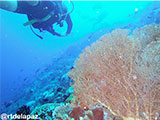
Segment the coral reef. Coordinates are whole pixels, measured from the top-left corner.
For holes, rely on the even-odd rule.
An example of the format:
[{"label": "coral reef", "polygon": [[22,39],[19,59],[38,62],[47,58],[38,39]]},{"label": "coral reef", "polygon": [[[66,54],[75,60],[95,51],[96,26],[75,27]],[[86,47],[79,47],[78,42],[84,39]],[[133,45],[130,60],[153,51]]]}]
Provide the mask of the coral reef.
[{"label": "coral reef", "polygon": [[160,59],[159,40],[160,29],[159,28],[160,24],[151,24],[135,30],[132,35],[129,35],[130,31],[125,29],[117,29],[103,36],[89,47],[87,47],[75,62],[73,67],[68,74],[74,82],[74,90],[75,100],[71,103],[74,105],[79,105],[83,108],[92,106],[98,104],[104,107],[109,110],[113,114],[121,117],[125,120],[148,120],[155,119],[160,112],[160,76],[159,72],[160,68],[160,64],[159,59]]},{"label": "coral reef", "polygon": [[25,115],[29,115],[31,111],[30,112],[30,107],[25,105],[23,106],[22,106],[17,110],[16,114],[20,115],[21,114]]},{"label": "coral reef", "polygon": [[29,84],[28,87],[24,87],[25,89],[25,91],[18,91],[20,92],[17,96],[17,93],[15,97],[12,101],[7,102],[0,107],[2,113],[13,114],[17,111],[17,109],[24,105],[25,105],[29,106],[31,111],[33,111],[37,106],[41,106],[47,103],[59,103],[68,101],[69,102],[70,100],[68,98],[72,92],[72,91],[70,88],[70,83],[72,83],[72,82],[66,73],[67,73],[72,66],[73,63],[75,59],[70,58],[66,58],[58,57],[60,58],[55,58],[53,62],[54,64],[43,67],[45,68],[40,68],[36,70],[35,75],[27,79],[32,83],[28,83],[28,80],[27,83]]},{"label": "coral reef", "polygon": [[76,106],[74,107],[69,104],[65,104],[67,105],[62,105],[57,107],[54,112],[55,119],[66,120],[81,120],[79,119],[84,120],[104,120],[104,110],[102,108],[96,107],[95,107],[91,109],[83,109],[79,106]]},{"label": "coral reef", "polygon": [[45,104],[41,106],[37,106],[31,113],[31,115],[38,115],[38,119],[41,120],[46,120],[44,119],[48,120],[52,120],[52,116],[53,112],[58,105],[59,104],[50,103],[46,103],[48,104]]},{"label": "coral reef", "polygon": [[[140,13],[135,15],[132,19],[126,19],[126,22],[119,22],[109,27],[107,26],[108,27],[102,26],[105,27],[99,30],[89,34],[86,36],[80,36],[83,38],[78,40],[75,44],[69,44],[72,45],[65,50],[62,50],[57,56],[53,56],[53,63],[50,65],[44,67],[46,68],[40,67],[42,68],[37,68],[34,75],[32,76],[28,76],[24,78],[25,84],[28,86],[22,87],[26,90],[22,92],[18,87],[18,94],[15,94],[15,96],[11,101],[7,101],[3,104],[1,105],[0,110],[3,113],[15,113],[16,110],[23,105],[27,105],[30,106],[31,112],[36,106],[40,106],[47,103],[55,103],[63,101],[66,99],[66,94],[67,96],[72,93],[65,93],[60,91],[58,94],[55,94],[57,97],[54,96],[55,91],[63,87],[68,88],[70,83],[70,79],[68,78],[66,74],[72,66],[72,65],[74,61],[85,47],[91,44],[96,41],[99,37],[106,33],[107,33],[112,30],[118,28],[123,28],[133,30],[137,28],[137,32],[135,33],[138,38],[139,39],[142,46],[146,47],[144,51],[147,51],[148,47],[151,50],[147,52],[141,52],[143,57],[143,65],[144,67],[148,64],[147,61],[152,61],[152,59],[148,60],[148,58],[152,58],[152,53],[154,53],[151,49],[153,48],[147,43],[151,43],[151,41],[153,41],[157,47],[156,42],[160,40],[160,37],[158,37],[159,33],[155,35],[156,39],[151,39],[145,40],[149,37],[146,37],[152,35],[156,33],[154,32],[159,30],[155,27],[158,25],[150,25],[153,27],[151,28],[148,27],[148,31],[144,32],[144,26],[142,30],[142,28],[138,28],[144,25],[152,23],[160,23],[160,8],[158,2],[155,1],[152,6],[152,4],[146,9]],[[156,62],[149,67],[153,67],[156,69],[152,69],[152,75],[149,76],[152,77],[159,74],[154,74],[159,71],[158,67],[160,62],[158,62],[158,57],[155,57],[154,62]],[[144,72],[142,66],[136,69],[140,71],[138,72]],[[151,30],[149,29],[152,29],[152,33],[150,32]],[[141,36],[141,39],[138,37]],[[142,33],[143,35],[144,37],[142,37]],[[146,65],[144,65],[145,62]],[[150,33],[147,32],[149,31]]]},{"label": "coral reef", "polygon": [[[105,117],[107,118],[108,118],[108,114],[105,116],[105,114],[103,108],[97,107],[99,106],[94,107],[91,109],[83,109],[79,106],[73,106],[70,104],[69,103],[65,104],[64,103],[58,104],[53,104],[51,103],[49,104],[50,103],[43,105],[36,108],[31,114],[32,115],[36,115],[34,114],[38,115],[38,119],[41,120],[81,120],[79,119],[84,120],[104,120]],[[116,120],[120,120],[116,118],[120,118],[115,116]]]},{"label": "coral reef", "polygon": [[134,38],[138,38],[140,41],[143,48],[147,46],[147,45],[153,41],[158,41],[160,37],[160,24],[149,24],[151,25],[147,25],[145,26],[140,28],[136,28],[133,32],[133,36]]},{"label": "coral reef", "polygon": [[69,90],[63,87],[58,87],[60,88],[54,89],[51,88],[47,90],[43,93],[42,97],[40,97],[39,101],[41,104],[50,103],[57,102],[55,103],[60,103],[65,101],[70,95],[71,94]]},{"label": "coral reef", "polygon": [[[17,111],[16,114],[19,115],[30,115],[31,111],[30,112],[30,107],[25,105],[21,106]],[[18,119],[21,120],[28,120],[26,119]],[[18,120],[17,118],[16,120]]]},{"label": "coral reef", "polygon": [[69,111],[73,109],[71,108],[70,104],[62,104],[57,107],[56,108],[53,112],[53,117],[54,119],[63,120],[69,120],[68,110]]}]

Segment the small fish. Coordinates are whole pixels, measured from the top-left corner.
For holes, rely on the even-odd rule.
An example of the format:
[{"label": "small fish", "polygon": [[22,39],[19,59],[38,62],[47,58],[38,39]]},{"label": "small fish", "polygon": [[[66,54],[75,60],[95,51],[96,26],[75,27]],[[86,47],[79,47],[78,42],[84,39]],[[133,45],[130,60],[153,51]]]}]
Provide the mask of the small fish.
[{"label": "small fish", "polygon": [[4,105],[7,109],[13,102],[11,101],[9,102],[5,102]]},{"label": "small fish", "polygon": [[20,72],[23,72],[24,70],[25,69],[20,69]]},{"label": "small fish", "polygon": [[40,68],[39,68],[34,72],[37,73],[40,71]]},{"label": "small fish", "polygon": [[26,81],[28,78],[27,77],[22,80]]}]

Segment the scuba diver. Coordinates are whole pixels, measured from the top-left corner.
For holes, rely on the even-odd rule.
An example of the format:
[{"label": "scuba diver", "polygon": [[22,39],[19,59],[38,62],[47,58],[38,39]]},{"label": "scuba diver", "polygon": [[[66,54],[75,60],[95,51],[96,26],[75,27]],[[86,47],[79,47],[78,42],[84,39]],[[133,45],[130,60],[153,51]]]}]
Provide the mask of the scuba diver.
[{"label": "scuba diver", "polygon": [[[33,31],[33,28],[38,29],[41,31],[39,32],[47,31],[54,35],[61,37],[66,36],[71,32],[73,24],[71,19],[70,14],[73,11],[74,7],[72,1],[70,1],[73,7],[71,11],[69,13],[66,6],[61,3],[63,2],[59,0],[55,1],[43,1],[39,0],[29,1],[20,1],[16,0],[18,1],[0,1],[0,8],[17,13],[22,14],[26,14],[28,18],[28,22],[24,23],[24,26],[29,26],[30,24],[31,29],[35,35],[36,35],[40,38],[43,39],[43,37],[37,34]],[[56,24],[60,26],[61,27],[63,27],[64,20],[67,24],[67,30],[64,36],[54,30],[53,25],[54,24]]]}]

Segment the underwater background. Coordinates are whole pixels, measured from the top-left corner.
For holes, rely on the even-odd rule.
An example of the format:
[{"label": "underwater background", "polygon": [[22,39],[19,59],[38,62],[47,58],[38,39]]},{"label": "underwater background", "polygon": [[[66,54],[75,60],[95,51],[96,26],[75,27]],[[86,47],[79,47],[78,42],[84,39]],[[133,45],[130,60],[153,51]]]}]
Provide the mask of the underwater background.
[{"label": "underwater background", "polygon": [[[153,23],[160,24],[160,1],[73,1],[74,5],[74,11],[70,14],[73,22],[73,29],[70,35],[66,37],[61,37],[53,36],[49,33],[45,32],[43,41],[33,34],[29,27],[24,27],[23,25],[27,20],[27,16],[14,13],[0,9],[0,35],[1,51],[0,55],[1,59],[0,84],[0,113],[8,113],[6,114],[16,113],[18,109],[25,105],[30,107],[30,111],[34,111],[36,107],[42,106],[48,103],[54,103],[54,108],[60,104],[65,102],[70,97],[74,90],[69,86],[74,83],[67,74],[73,67],[74,61],[78,58],[80,53],[84,50],[84,48],[90,45],[98,39],[103,35],[115,29],[119,28],[128,29],[132,31],[137,28]],[[65,27],[61,29],[57,28],[57,30],[61,32],[65,31]],[[70,4],[66,3],[68,9],[72,9]],[[50,118],[43,118],[48,120],[52,118]]]}]

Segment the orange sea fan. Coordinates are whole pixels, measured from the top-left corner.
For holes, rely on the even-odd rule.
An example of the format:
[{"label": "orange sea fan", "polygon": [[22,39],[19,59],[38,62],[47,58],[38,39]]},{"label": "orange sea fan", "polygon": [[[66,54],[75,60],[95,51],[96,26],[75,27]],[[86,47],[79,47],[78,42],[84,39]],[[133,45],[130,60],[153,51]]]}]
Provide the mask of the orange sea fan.
[{"label": "orange sea fan", "polygon": [[[128,30],[117,29],[112,32],[107,34],[103,36],[89,47],[87,47],[75,62],[74,67],[68,74],[75,82],[73,86],[74,88],[75,99],[75,103],[80,105],[83,107],[98,104],[103,106],[110,110],[113,114],[121,117],[126,120],[150,120],[156,117],[160,111],[160,78],[159,73],[153,70],[153,66],[158,65],[156,70],[160,70],[160,65],[156,56],[160,56],[159,52],[155,47],[155,55],[151,57],[156,57],[156,62],[151,62],[147,65],[148,59],[146,56],[147,50],[144,49],[144,45],[141,44],[140,40],[137,36],[129,36],[130,31]],[[150,73],[154,71],[153,75]]]}]

